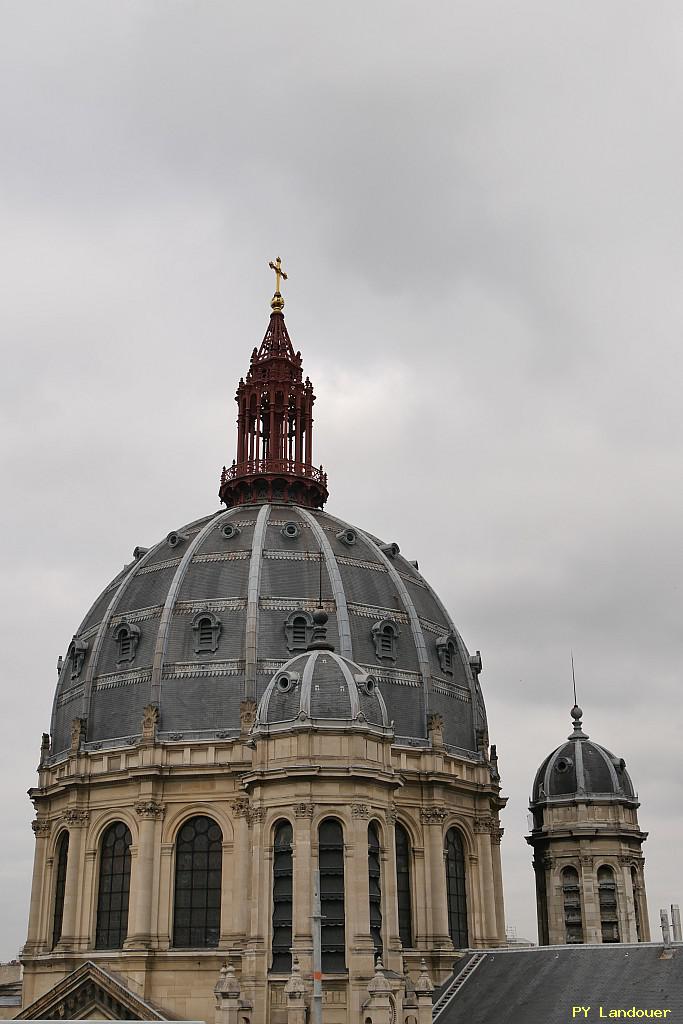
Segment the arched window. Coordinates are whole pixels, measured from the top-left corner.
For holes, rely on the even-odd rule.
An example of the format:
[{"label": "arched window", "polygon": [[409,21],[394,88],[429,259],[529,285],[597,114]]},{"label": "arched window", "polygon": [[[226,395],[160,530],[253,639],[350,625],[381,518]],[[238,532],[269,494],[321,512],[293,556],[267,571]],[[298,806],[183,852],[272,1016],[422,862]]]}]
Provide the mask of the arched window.
[{"label": "arched window", "polygon": [[368,864],[370,932],[375,950],[375,958],[383,956],[382,925],[381,896],[381,850],[378,831],[376,823],[371,822],[368,828]]},{"label": "arched window", "polygon": [[127,934],[131,863],[130,847],[132,842],[132,837],[129,828],[122,822],[115,822],[107,828],[102,838],[99,880],[96,932],[96,949],[121,949]]},{"label": "arched window", "polygon": [[453,634],[448,634],[438,638],[436,642],[437,652],[442,672],[448,675],[453,675],[457,647],[456,646],[455,638]]},{"label": "arched window", "polygon": [[641,918],[639,894],[638,875],[636,867],[632,865],[631,870],[631,875],[632,889],[634,909],[636,932],[638,942],[642,941],[641,930]]},{"label": "arched window", "polygon": [[451,828],[447,833],[445,846],[446,858],[446,877],[449,932],[452,941],[456,948],[467,948],[469,944],[468,939],[466,885],[465,874],[465,860],[462,839],[459,832],[455,828]]},{"label": "arched window", "polygon": [[597,876],[602,938],[602,943],[619,943],[619,937],[616,887],[614,873],[611,867],[604,865],[598,869]]},{"label": "arched window", "polygon": [[338,820],[329,818],[324,820],[319,827],[319,853],[320,891],[322,922],[321,926],[322,970],[327,973],[333,973],[345,970],[345,912],[344,889],[344,844],[342,827]]},{"label": "arched window", "polygon": [[140,628],[134,624],[130,624],[127,622],[122,622],[115,628],[113,636],[118,649],[117,658],[117,663],[133,662],[141,634]]},{"label": "arched window", "polygon": [[218,648],[222,624],[220,620],[213,614],[209,612],[199,612],[194,616],[192,627],[194,635],[194,649],[196,654],[205,653],[215,653]]},{"label": "arched window", "polygon": [[301,651],[305,651],[309,643],[312,641],[314,625],[311,613],[306,611],[296,611],[291,613],[285,621],[285,631],[287,643],[287,647],[290,652]]},{"label": "arched window", "polygon": [[387,618],[376,622],[372,627],[372,635],[375,647],[376,656],[378,660],[382,660],[395,661],[397,654],[397,640],[400,633],[398,623],[392,619]]},{"label": "arched window", "polygon": [[69,833],[65,830],[58,841],[56,859],[56,873],[53,926],[52,947],[56,946],[61,937],[62,929],[66,879],[69,842]]},{"label": "arched window", "polygon": [[572,866],[563,869],[561,874],[566,943],[571,944],[580,944],[584,942],[582,919],[581,894],[578,871]]},{"label": "arched window", "polygon": [[180,830],[176,844],[176,858],[173,943],[175,947],[212,948],[218,945],[220,929],[221,872],[222,868],[222,833],[217,824],[209,817],[197,816],[186,822]]},{"label": "arched window", "polygon": [[279,973],[289,972],[291,967],[292,926],[293,916],[293,869],[292,846],[292,825],[286,821],[280,821],[275,827],[273,861],[272,970]]},{"label": "arched window", "polygon": [[399,931],[400,940],[404,948],[412,948],[412,916],[410,878],[410,842],[407,830],[398,822],[395,826],[396,859],[397,881],[397,892]]}]

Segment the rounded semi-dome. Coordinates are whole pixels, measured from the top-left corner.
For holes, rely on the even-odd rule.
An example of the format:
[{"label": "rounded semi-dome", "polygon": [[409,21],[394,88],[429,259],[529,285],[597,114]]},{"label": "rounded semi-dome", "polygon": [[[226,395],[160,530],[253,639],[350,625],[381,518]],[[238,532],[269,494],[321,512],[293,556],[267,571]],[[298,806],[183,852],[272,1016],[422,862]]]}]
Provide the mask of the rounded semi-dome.
[{"label": "rounded semi-dome", "polygon": [[385,703],[374,675],[348,659],[321,645],[322,649],[312,649],[293,658],[274,674],[258,704],[253,734],[258,734],[298,727],[371,728],[389,731],[390,724]]},{"label": "rounded semi-dome", "polygon": [[535,776],[531,800],[531,808],[555,801],[582,800],[600,798],[635,801],[635,792],[623,758],[618,758],[604,747],[591,740],[582,730],[582,709],[575,705],[571,712],[573,723],[573,731],[566,741],[545,758]]},{"label": "rounded semi-dome", "polygon": [[486,735],[486,717],[478,679],[481,662],[478,653],[471,658],[442,603],[413,563],[402,556],[396,543],[386,543],[324,511],[288,504],[254,502],[224,510],[172,531],[150,549],[135,548],[134,558],[98,597],[75,634],[61,667],[53,708],[51,758],[63,755],[70,747],[74,719],[85,750],[138,742],[144,711],[151,704],[158,710],[157,736],[162,742],[239,736],[241,702],[259,701],[277,671],[308,647],[314,629],[313,614],[320,601],[329,618],[327,634],[337,656],[328,663],[372,676],[379,684],[398,743],[427,744],[429,713],[443,716],[445,745],[477,759]]}]

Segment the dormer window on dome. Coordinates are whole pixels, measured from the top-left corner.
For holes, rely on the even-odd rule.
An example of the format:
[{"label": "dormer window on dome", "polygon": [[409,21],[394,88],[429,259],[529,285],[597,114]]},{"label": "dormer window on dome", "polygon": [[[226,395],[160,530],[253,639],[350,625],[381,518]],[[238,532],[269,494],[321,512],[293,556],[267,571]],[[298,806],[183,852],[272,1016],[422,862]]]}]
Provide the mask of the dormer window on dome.
[{"label": "dormer window on dome", "polygon": [[140,640],[141,632],[138,626],[124,621],[118,625],[114,631],[113,637],[118,649],[117,656],[117,663],[133,662],[137,648]]},{"label": "dormer window on dome", "polygon": [[194,646],[195,653],[215,653],[218,648],[220,635],[222,628],[222,623],[212,612],[204,611],[196,614],[193,620]]},{"label": "dormer window on dome", "polygon": [[307,611],[295,611],[290,614],[285,622],[285,631],[287,639],[287,647],[290,652],[305,651],[311,642],[313,637],[314,625],[312,614]]},{"label": "dormer window on dome", "polygon": [[75,679],[79,677],[82,669],[86,653],[88,649],[88,642],[74,636],[68,650],[67,657],[71,659],[71,678]]},{"label": "dormer window on dome", "polygon": [[386,618],[375,623],[372,628],[372,635],[375,646],[375,652],[378,660],[396,661],[397,653],[397,641],[400,634],[400,630],[398,624],[394,619]]},{"label": "dormer window on dome", "polygon": [[436,645],[441,671],[445,674],[451,676],[454,674],[454,667],[456,659],[457,649],[457,645],[453,633],[442,636],[436,640]]}]

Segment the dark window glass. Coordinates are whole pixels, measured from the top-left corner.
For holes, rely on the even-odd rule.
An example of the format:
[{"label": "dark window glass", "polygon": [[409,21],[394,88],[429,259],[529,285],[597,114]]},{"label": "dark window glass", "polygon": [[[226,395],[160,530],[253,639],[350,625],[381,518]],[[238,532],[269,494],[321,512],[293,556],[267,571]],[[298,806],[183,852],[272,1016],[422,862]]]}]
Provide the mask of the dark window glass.
[{"label": "dark window glass", "polygon": [[131,863],[130,847],[132,842],[130,830],[123,822],[115,822],[105,831],[102,841],[100,865],[96,933],[96,949],[118,949],[122,947],[127,934]]},{"label": "dark window glass", "polygon": [[289,972],[291,968],[292,927],[293,913],[293,869],[292,846],[292,828],[290,822],[282,821],[276,825],[274,840],[273,862],[272,971],[281,973]]},{"label": "dark window glass", "polygon": [[395,827],[397,878],[397,892],[399,927],[399,935],[404,948],[412,948],[412,922],[410,876],[410,843],[408,834],[405,828],[397,823]]},{"label": "dark window glass", "polygon": [[377,827],[375,823],[371,823],[368,828],[368,866],[370,931],[375,950],[375,957],[383,956],[382,927],[381,896],[381,851]]},{"label": "dark window glass", "polygon": [[567,867],[561,872],[566,941],[569,944],[580,944],[584,942],[582,920],[581,894],[578,871],[572,867]]},{"label": "dark window glass", "polygon": [[614,874],[611,868],[606,865],[599,868],[597,875],[602,937],[602,943],[619,943],[617,900],[616,887]]},{"label": "dark window glass", "polygon": [[462,840],[459,832],[451,827],[446,836],[446,874],[449,933],[455,948],[468,948],[467,906],[465,876],[465,861]]},{"label": "dark window glass", "polygon": [[340,823],[334,819],[326,819],[321,824],[319,830],[319,854],[320,888],[322,922],[321,926],[322,970],[327,973],[345,971],[345,916],[344,893],[344,851],[343,832]]},{"label": "dark window glass", "polygon": [[185,823],[179,832],[176,844],[176,859],[173,945],[177,947],[212,948],[218,945],[220,930],[221,876],[222,866],[222,832],[213,820],[204,816],[198,816]]},{"label": "dark window glass", "polygon": [[59,840],[57,849],[56,866],[55,896],[52,944],[54,948],[61,938],[62,930],[65,890],[69,842],[69,832],[64,832]]}]

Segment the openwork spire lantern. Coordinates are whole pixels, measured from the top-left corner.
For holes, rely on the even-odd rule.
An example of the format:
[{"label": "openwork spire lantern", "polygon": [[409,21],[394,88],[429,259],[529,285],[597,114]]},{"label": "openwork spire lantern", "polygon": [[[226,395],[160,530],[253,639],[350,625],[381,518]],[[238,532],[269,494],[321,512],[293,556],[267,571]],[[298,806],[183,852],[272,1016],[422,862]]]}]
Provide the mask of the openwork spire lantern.
[{"label": "openwork spire lantern", "polygon": [[284,319],[280,281],[288,278],[278,257],[268,264],[276,275],[276,288],[271,304],[272,312],[267,330],[259,349],[253,349],[247,377],[240,380],[236,394],[238,409],[237,457],[230,468],[223,468],[219,493],[220,500],[229,507],[248,503],[282,501],[315,508],[322,508],[328,496],[326,472],[312,463],[313,387],[308,377],[303,380],[301,353],[294,351]]}]

